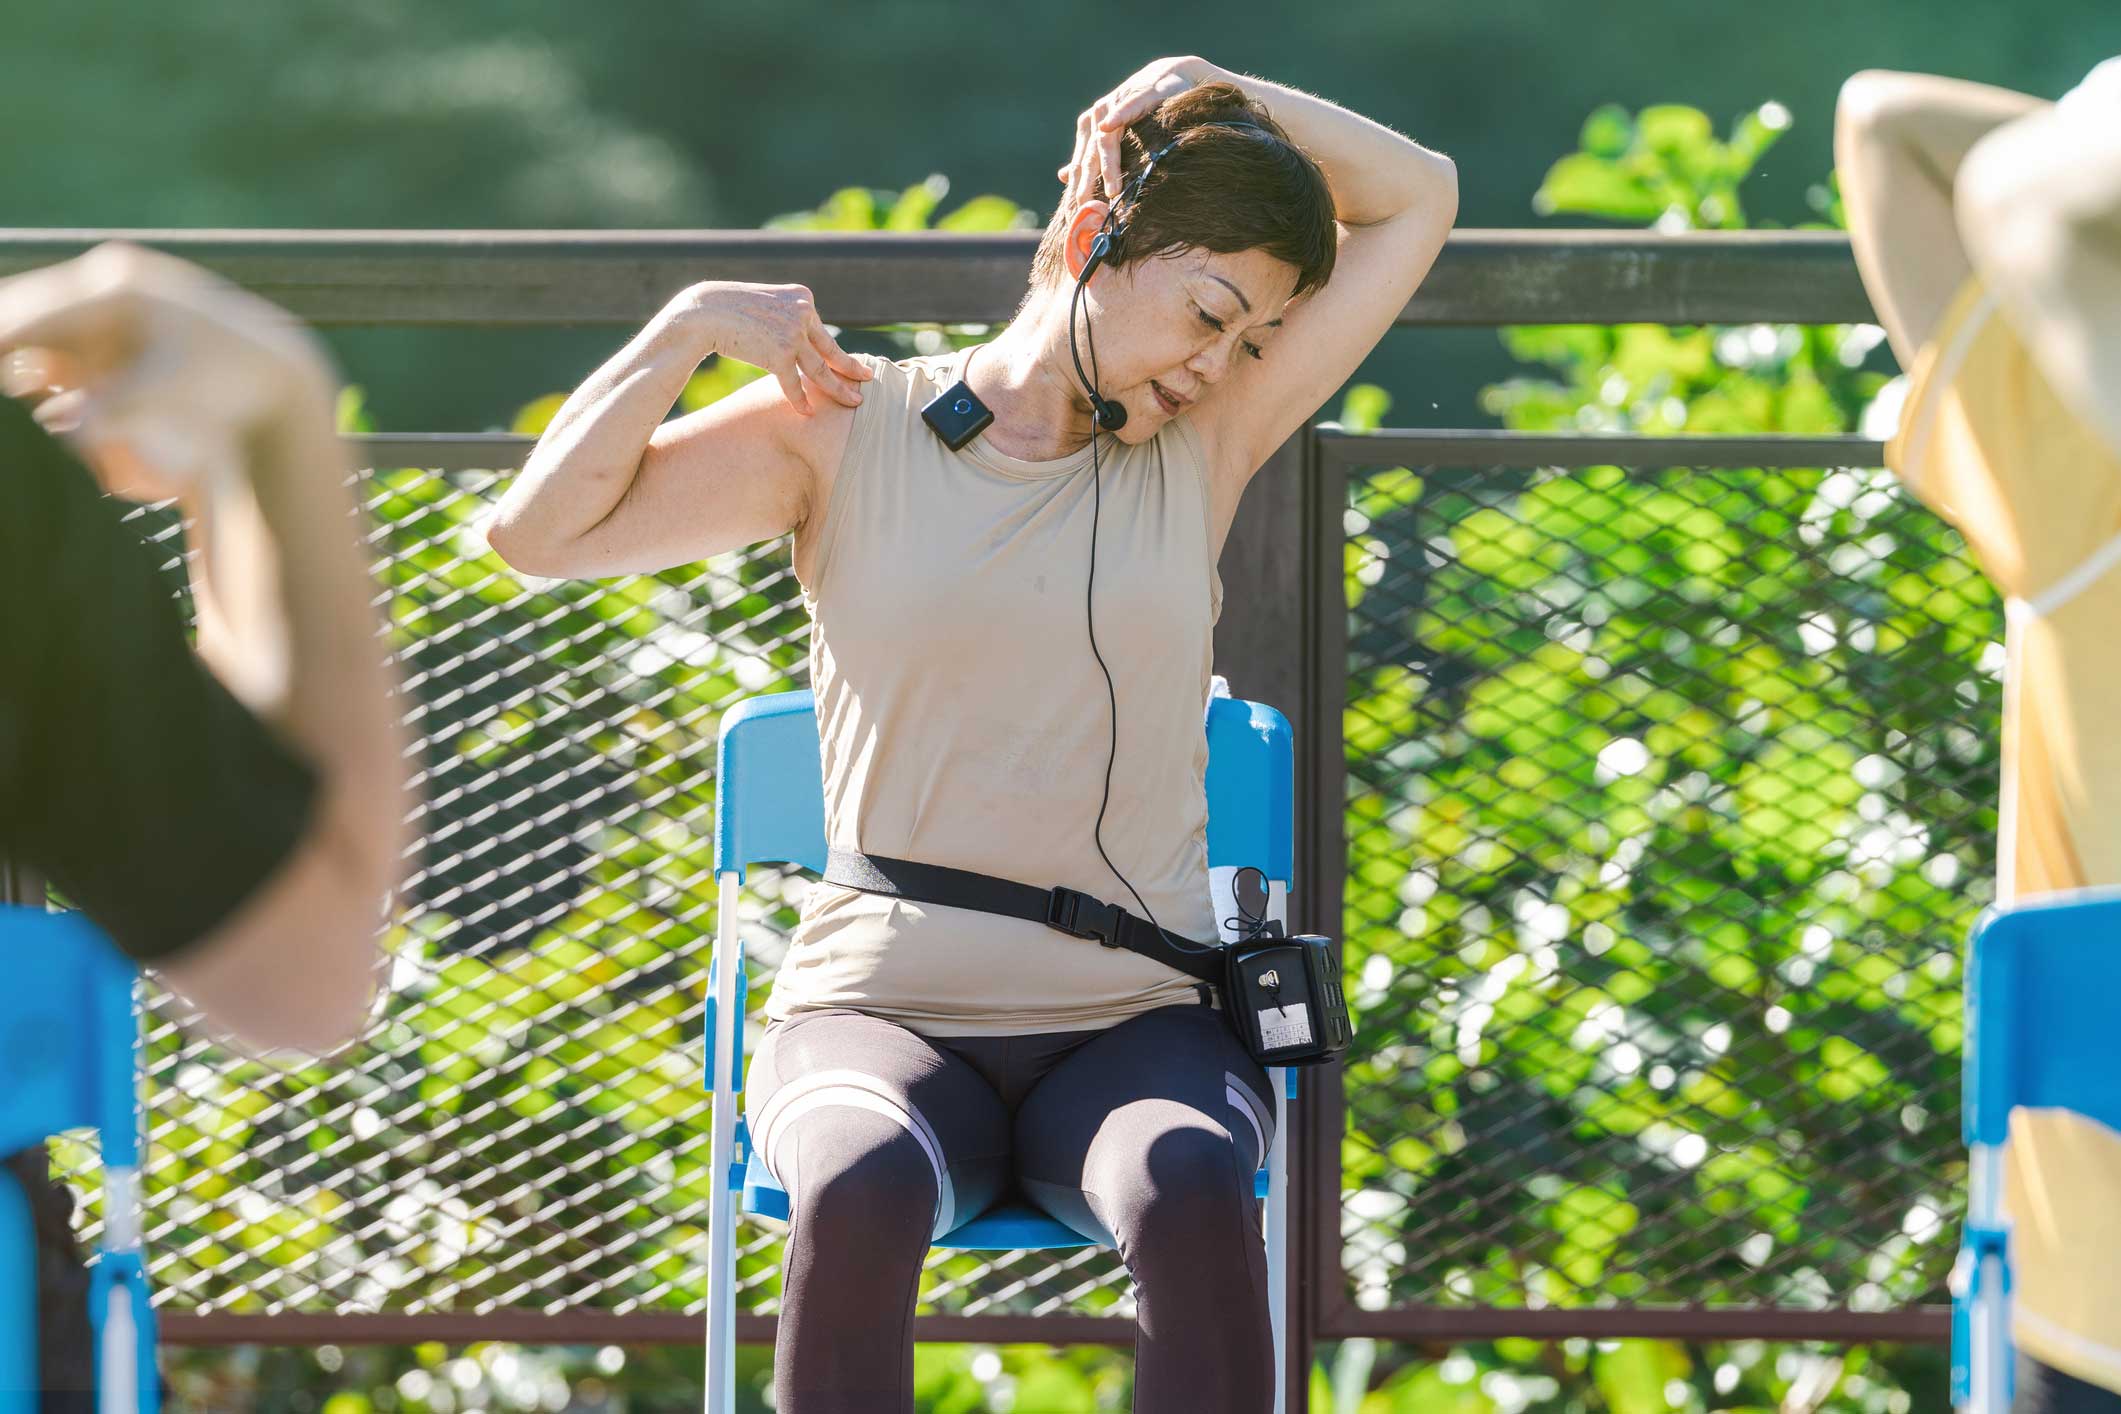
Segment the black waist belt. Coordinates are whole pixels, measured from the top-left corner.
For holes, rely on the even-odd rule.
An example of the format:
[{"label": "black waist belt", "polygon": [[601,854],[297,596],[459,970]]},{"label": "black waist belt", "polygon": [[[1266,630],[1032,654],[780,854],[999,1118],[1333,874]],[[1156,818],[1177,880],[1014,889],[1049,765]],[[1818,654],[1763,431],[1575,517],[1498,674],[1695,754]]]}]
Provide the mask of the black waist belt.
[{"label": "black waist belt", "polygon": [[865,892],[1021,918],[1109,947],[1123,948],[1173,968],[1206,983],[1205,1002],[1224,981],[1227,960],[1222,945],[1175,938],[1153,923],[1080,891],[1062,887],[1045,889],[980,873],[830,848],[824,882]]}]

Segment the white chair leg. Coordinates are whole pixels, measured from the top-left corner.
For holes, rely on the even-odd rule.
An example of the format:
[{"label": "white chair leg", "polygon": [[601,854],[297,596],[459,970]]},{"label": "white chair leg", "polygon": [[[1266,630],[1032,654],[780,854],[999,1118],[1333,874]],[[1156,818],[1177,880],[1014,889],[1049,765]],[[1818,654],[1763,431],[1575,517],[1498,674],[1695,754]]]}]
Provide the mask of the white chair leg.
[{"label": "white chair leg", "polygon": [[98,1373],[98,1414],[137,1414],[140,1379],[137,1366],[138,1332],[134,1323],[130,1292],[122,1285],[112,1285],[100,1335],[101,1348]]},{"label": "white chair leg", "polygon": [[2010,1403],[2008,1379],[2009,1357],[2007,1279],[2001,1257],[1991,1256],[1982,1261],[1982,1291],[1971,1312],[1973,1414],[2008,1414]]},{"label": "white chair leg", "polygon": [[1267,1230],[1270,1321],[1274,1344],[1275,1414],[1286,1414],[1287,1356],[1288,1152],[1288,1068],[1274,1068],[1268,1073],[1275,1092],[1276,1124],[1268,1161],[1269,1179]]},{"label": "white chair leg", "polygon": [[[2003,1256],[1990,1251],[1981,1258],[1969,1320],[1970,1409],[1976,1414],[2008,1414],[2010,1407],[2010,1299],[2008,1266]],[[2002,1148],[1996,1145],[1974,1145],[1969,1154],[1969,1227],[1992,1229],[2001,1226]]]},{"label": "white chair leg", "polygon": [[[147,1396],[148,1382],[158,1377],[142,1370],[142,1320],[134,1305],[140,1290],[131,1280],[115,1279],[104,1285],[104,1307],[98,1335],[98,1414],[142,1414],[154,1401]],[[130,1165],[111,1165],[103,1176],[106,1228],[103,1245],[106,1261],[126,1264],[121,1270],[135,1273],[141,1253],[142,1216],[138,1170]]]},{"label": "white chair leg", "polygon": [[710,983],[715,1001],[712,1032],[708,1039],[712,1095],[710,1161],[709,1263],[705,1385],[707,1414],[734,1414],[735,1198],[730,1180],[733,1163],[737,1095],[732,1063],[739,1026],[736,982],[742,943],[738,925],[739,872],[727,870],[719,878],[717,930]]}]

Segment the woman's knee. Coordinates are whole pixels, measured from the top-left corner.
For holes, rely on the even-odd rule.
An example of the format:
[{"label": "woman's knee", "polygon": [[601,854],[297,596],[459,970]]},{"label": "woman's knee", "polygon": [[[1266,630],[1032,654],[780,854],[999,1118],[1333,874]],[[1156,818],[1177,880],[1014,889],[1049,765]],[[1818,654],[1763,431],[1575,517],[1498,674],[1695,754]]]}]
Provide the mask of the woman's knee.
[{"label": "woman's knee", "polygon": [[797,1224],[855,1233],[899,1235],[925,1243],[938,1201],[938,1180],[924,1148],[910,1132],[888,1120],[858,1112],[840,1111],[809,1116],[778,1150],[777,1159],[786,1172],[776,1172],[790,1196],[792,1214]]},{"label": "woman's knee", "polygon": [[1090,1185],[1112,1209],[1110,1223],[1123,1245],[1131,1250],[1173,1246],[1191,1250],[1205,1244],[1222,1245],[1258,1235],[1249,1175],[1241,1175],[1234,1146],[1227,1134],[1206,1125],[1193,1124],[1166,1129],[1116,1166],[1125,1172],[1099,1174]]}]

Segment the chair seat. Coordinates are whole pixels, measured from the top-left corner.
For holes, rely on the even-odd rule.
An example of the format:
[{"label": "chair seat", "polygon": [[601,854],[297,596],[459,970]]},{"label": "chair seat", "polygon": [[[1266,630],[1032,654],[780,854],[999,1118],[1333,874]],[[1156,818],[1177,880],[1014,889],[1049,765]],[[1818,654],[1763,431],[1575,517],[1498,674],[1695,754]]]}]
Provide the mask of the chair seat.
[{"label": "chair seat", "polygon": [[[956,1250],[1045,1250],[1097,1245],[1038,1209],[1022,1203],[1005,1203],[974,1217],[933,1242],[933,1247]],[[790,1210],[788,1195],[762,1163],[747,1163],[741,1185],[743,1210],[758,1216],[788,1221]],[[1255,1175],[1255,1196],[1264,1200],[1269,1190],[1269,1174],[1263,1167]]]}]

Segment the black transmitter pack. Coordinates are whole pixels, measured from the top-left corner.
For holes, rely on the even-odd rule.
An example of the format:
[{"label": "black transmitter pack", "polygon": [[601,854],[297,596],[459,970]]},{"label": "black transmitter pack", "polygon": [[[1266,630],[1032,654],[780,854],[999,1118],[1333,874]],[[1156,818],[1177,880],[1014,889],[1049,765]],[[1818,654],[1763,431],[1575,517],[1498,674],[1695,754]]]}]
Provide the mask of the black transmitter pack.
[{"label": "black transmitter pack", "polygon": [[1253,1058],[1269,1066],[1298,1066],[1328,1063],[1347,1049],[1353,1036],[1341,981],[1338,950],[1331,939],[1318,935],[1298,935],[1286,938],[1260,938],[1227,945],[1227,976],[1223,998],[1231,1021]]},{"label": "black transmitter pack", "polygon": [[1231,921],[1239,936],[1224,945],[1225,973],[1221,998],[1230,1022],[1251,1055],[1265,1066],[1298,1066],[1327,1063],[1346,1051],[1352,1039],[1352,1026],[1345,1001],[1339,952],[1332,939],[1319,935],[1281,936],[1281,921],[1267,919],[1265,876],[1249,867],[1239,870],[1233,882],[1239,916]]},{"label": "black transmitter pack", "polygon": [[922,418],[952,451],[960,450],[993,423],[994,415],[961,379],[922,408]]}]

